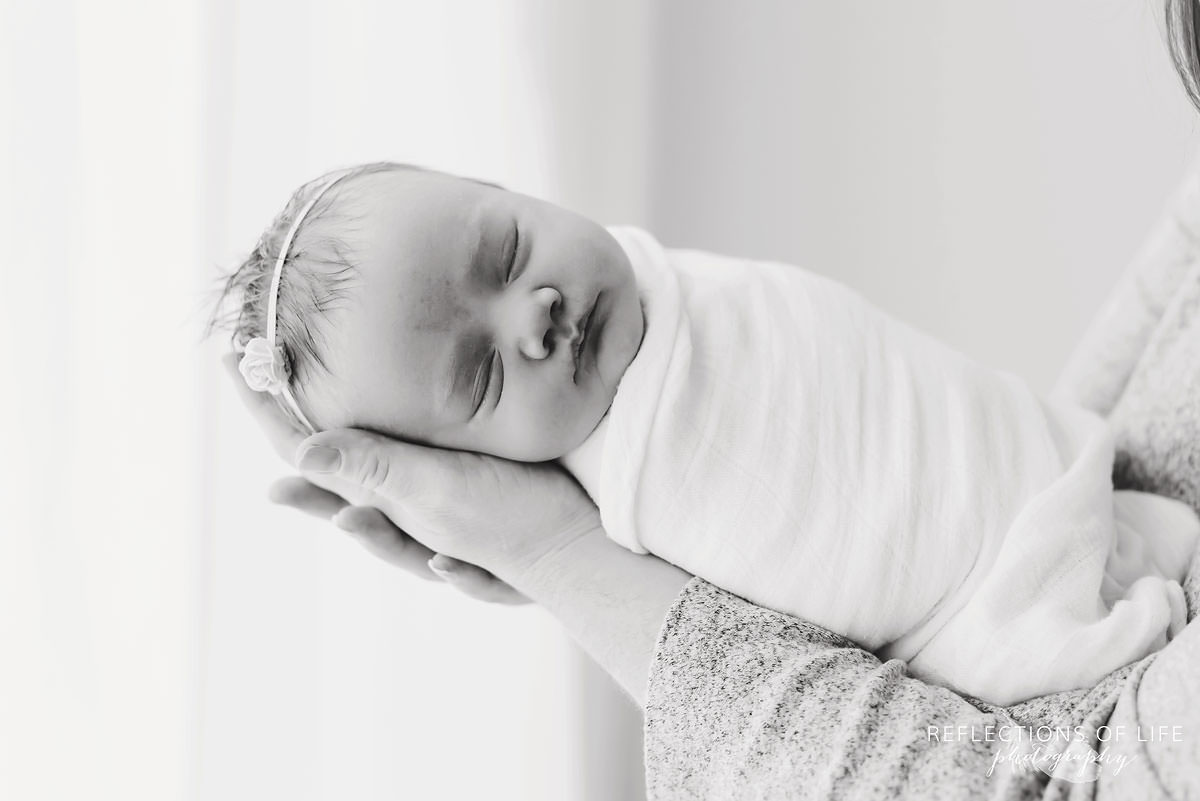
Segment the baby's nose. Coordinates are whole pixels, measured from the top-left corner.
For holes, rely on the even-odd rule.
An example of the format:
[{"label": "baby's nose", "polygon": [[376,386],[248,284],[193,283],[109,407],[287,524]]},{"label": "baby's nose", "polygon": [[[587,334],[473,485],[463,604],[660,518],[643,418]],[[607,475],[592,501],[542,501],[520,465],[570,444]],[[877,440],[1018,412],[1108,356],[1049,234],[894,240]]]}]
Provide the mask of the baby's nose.
[{"label": "baby's nose", "polygon": [[541,287],[531,293],[529,300],[524,304],[520,314],[523,319],[519,321],[518,348],[523,355],[534,360],[544,360],[551,354],[557,330],[556,317],[562,302],[562,295],[553,287]]}]

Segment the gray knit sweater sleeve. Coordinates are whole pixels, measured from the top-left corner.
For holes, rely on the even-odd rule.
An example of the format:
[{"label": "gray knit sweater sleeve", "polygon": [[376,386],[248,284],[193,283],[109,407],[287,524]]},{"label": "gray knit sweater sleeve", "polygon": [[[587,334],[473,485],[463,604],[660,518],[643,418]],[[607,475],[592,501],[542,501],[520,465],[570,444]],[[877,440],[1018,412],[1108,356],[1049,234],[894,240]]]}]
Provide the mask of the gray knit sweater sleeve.
[{"label": "gray knit sweater sleeve", "polygon": [[[1003,770],[987,776],[995,747],[981,738],[941,737],[942,727],[973,726],[978,732],[1012,720],[1002,711],[975,706],[952,692],[906,677],[902,661],[885,662],[826,631],[790,617],[762,609],[698,579],[688,583],[665,622],[650,678],[645,727],[648,795],[652,799],[829,798],[1033,797],[1038,791],[1036,778]],[[955,776],[952,796],[947,794],[946,776]]]},{"label": "gray knit sweater sleeve", "polygon": [[[1143,798],[1200,797],[1200,639],[1200,624],[1193,624],[1164,650],[1110,675],[1094,688],[1048,696],[1001,710],[906,676],[903,662],[885,662],[817,626],[758,607],[696,578],[684,588],[664,620],[649,677],[645,718],[646,781],[650,799],[903,798]],[[1118,436],[1117,484],[1174,496],[1200,509],[1200,260],[1194,251],[1200,236],[1183,228],[1200,218],[1200,194],[1195,176],[1187,182],[1158,232],[1152,259],[1144,254],[1098,319],[1056,391],[1108,414]],[[1196,729],[1183,743],[1141,745],[1129,769],[1086,784],[1060,781],[1039,770],[1013,770],[994,765],[999,745],[974,734],[1007,725],[1084,727],[1094,748],[1103,749],[1097,733],[1104,725],[1134,725],[1149,715]],[[1185,585],[1193,617],[1200,591],[1200,556]],[[1119,332],[1118,344],[1134,340],[1137,347],[1119,347],[1105,332]]]}]

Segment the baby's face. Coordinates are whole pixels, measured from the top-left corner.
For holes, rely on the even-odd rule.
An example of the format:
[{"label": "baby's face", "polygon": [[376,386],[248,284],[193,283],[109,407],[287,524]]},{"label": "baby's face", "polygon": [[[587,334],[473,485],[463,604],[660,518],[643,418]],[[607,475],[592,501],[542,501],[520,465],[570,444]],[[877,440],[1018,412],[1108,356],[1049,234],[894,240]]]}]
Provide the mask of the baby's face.
[{"label": "baby's face", "polygon": [[581,216],[537,199],[439,173],[399,171],[365,175],[355,179],[352,191],[364,219],[349,234],[357,265],[343,300],[320,323],[319,339],[329,376],[318,372],[300,396],[318,428],[360,427],[435,446],[482,452],[529,462],[557,458],[581,444],[608,410],[618,383],[641,343],[643,318],[631,267],[623,250],[604,228]]}]

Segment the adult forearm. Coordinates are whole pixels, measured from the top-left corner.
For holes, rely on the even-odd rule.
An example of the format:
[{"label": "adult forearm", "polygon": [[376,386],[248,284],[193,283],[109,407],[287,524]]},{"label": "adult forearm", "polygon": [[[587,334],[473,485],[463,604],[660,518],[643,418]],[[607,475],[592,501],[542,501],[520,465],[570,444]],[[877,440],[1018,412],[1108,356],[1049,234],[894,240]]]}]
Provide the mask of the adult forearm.
[{"label": "adult forearm", "polygon": [[498,575],[558,619],[573,637],[626,691],[639,705],[644,707],[647,677],[658,633],[668,610],[691,575],[654,556],[634,554],[609,540],[602,530],[597,529],[571,540],[545,554],[533,566],[522,570],[500,571]]}]

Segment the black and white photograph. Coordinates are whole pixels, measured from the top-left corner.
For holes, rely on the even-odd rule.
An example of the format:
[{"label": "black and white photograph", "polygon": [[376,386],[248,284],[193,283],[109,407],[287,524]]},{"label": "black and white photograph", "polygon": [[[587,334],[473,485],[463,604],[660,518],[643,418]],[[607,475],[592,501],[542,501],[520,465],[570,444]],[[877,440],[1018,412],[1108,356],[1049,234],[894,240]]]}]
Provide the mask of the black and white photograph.
[{"label": "black and white photograph", "polygon": [[3,467],[0,473],[0,799],[15,801],[773,801],[777,799],[1036,799],[1184,801],[1200,790],[1200,0],[861,0],[0,0],[0,196]]}]

